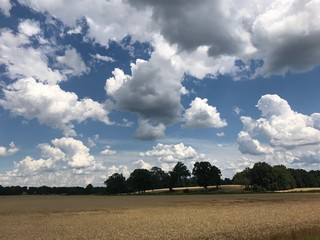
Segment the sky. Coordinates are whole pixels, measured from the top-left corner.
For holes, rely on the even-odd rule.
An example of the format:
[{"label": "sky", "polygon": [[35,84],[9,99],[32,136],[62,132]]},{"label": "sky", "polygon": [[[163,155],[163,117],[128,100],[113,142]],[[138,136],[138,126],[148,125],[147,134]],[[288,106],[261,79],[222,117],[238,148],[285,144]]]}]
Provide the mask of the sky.
[{"label": "sky", "polygon": [[319,169],[320,159],[320,14],[320,2],[316,0],[241,0],[204,0],[200,1],[186,0],[98,0],[94,1],[30,0],[0,0],[0,186],[18,185],[27,186],[85,186],[90,183],[100,187],[107,178],[117,171],[127,177],[133,169],[157,166],[168,172],[180,160],[191,170],[196,161],[208,161],[222,170],[222,177],[231,177],[236,173],[261,161],[274,165],[282,164],[289,168]]}]

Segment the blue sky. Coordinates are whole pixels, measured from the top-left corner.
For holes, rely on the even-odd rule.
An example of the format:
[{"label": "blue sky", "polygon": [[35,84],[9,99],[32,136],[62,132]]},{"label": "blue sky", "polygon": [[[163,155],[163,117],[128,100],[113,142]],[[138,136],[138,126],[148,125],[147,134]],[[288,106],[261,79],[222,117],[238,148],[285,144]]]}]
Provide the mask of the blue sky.
[{"label": "blue sky", "polygon": [[184,162],[191,171],[195,161],[209,161],[221,169],[224,177],[232,177],[234,173],[261,161],[295,168],[318,169],[320,161],[320,96],[319,92],[320,52],[319,1],[304,1],[285,0],[273,1],[221,1],[203,0],[200,5],[194,1],[178,1],[114,0],[81,1],[70,0],[66,6],[64,1],[1,0],[0,8],[0,185],[53,186],[100,185],[115,171],[128,176],[133,169],[158,166],[168,171],[179,161]]}]

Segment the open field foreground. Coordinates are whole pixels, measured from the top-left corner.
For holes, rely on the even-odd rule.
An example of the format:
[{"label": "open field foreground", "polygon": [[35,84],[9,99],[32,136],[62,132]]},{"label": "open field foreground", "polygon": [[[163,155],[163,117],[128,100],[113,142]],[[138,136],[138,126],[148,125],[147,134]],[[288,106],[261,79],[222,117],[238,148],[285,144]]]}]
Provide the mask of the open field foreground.
[{"label": "open field foreground", "polygon": [[298,193],[280,194],[248,194],[236,195],[232,194],[220,195],[188,195],[134,196],[11,196],[0,197],[0,239],[10,240],[41,239],[128,239],[320,239],[313,237],[320,233],[320,193]]}]

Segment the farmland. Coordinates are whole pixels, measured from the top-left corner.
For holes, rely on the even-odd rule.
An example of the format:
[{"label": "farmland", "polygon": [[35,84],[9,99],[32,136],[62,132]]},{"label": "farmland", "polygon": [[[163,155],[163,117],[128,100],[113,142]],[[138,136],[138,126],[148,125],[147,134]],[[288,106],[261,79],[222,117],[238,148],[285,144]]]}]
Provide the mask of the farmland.
[{"label": "farmland", "polygon": [[320,236],[320,193],[275,193],[273,194],[241,194],[201,195],[172,195],[120,196],[6,196],[0,197],[0,239],[62,239],[212,239],[305,239],[304,237]]}]

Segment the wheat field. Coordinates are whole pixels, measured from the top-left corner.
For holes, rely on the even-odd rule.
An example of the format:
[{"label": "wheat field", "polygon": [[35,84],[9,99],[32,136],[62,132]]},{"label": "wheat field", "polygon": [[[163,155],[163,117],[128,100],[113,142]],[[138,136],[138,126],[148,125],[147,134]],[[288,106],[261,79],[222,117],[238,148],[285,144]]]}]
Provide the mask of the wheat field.
[{"label": "wheat field", "polygon": [[296,193],[284,194],[278,193],[276,194],[250,194],[200,195],[120,196],[0,196],[0,239],[11,240],[41,239],[45,240],[84,239],[92,240],[97,239],[220,239],[320,239],[316,237],[320,235],[320,193]]}]

